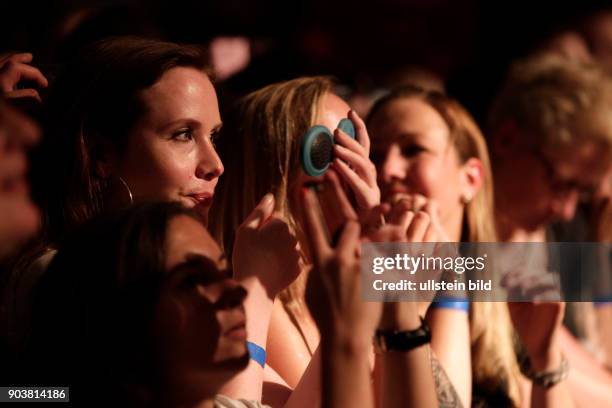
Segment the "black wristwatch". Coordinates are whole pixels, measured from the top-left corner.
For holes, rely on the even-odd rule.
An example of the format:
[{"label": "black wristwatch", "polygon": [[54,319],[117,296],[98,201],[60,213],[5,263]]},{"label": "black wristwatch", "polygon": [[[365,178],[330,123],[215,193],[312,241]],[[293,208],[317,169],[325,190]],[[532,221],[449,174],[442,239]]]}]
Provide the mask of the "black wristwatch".
[{"label": "black wristwatch", "polygon": [[376,354],[389,351],[402,352],[407,352],[422,345],[430,343],[431,339],[431,333],[430,329],[422,317],[421,320],[421,326],[414,330],[401,331],[395,330],[377,330],[374,337],[374,345]]},{"label": "black wristwatch", "polygon": [[538,385],[546,389],[548,389],[559,383],[567,378],[569,373],[569,363],[564,354],[561,355],[562,359],[560,367],[555,370],[537,372],[532,369],[530,359],[525,356],[519,363],[522,374],[529,379],[536,385]]}]

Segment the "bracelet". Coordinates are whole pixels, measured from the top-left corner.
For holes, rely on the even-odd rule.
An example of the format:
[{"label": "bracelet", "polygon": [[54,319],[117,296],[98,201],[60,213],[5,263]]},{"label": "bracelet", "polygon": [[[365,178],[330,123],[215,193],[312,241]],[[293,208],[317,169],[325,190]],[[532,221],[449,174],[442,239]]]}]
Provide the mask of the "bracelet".
[{"label": "bracelet", "polygon": [[266,353],[265,349],[258,345],[252,342],[247,341],[246,343],[248,351],[250,355],[250,358],[255,361],[260,365],[265,368],[266,357]]},{"label": "bracelet", "polygon": [[431,330],[421,316],[421,326],[414,330],[396,331],[398,330],[377,330],[374,337],[374,345],[376,353],[380,353],[390,351],[407,352],[422,345],[429,343],[431,340]]},{"label": "bracelet", "polygon": [[469,312],[469,300],[465,298],[452,298],[449,297],[445,298],[439,298],[431,303],[430,308],[441,308],[459,310]]},{"label": "bracelet", "polygon": [[536,372],[532,369],[530,360],[526,356],[520,363],[520,368],[523,375],[529,379],[536,385],[538,385],[548,389],[566,379],[569,373],[569,363],[565,356],[562,353],[562,359],[560,367],[557,370]]},{"label": "bracelet", "polygon": [[609,296],[596,296],[593,300],[593,304],[595,308],[601,307],[608,306],[612,304],[612,296],[607,295]]}]

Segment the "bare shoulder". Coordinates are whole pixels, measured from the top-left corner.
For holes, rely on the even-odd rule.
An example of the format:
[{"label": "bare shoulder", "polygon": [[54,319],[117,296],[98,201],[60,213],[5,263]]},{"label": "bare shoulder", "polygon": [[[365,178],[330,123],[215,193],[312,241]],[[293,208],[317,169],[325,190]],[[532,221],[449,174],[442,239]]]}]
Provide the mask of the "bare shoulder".
[{"label": "bare shoulder", "polygon": [[266,350],[267,354],[267,364],[292,388],[296,386],[309,363],[311,358],[310,352],[299,331],[285,310],[281,302],[278,299],[274,304],[272,316],[270,323]]}]

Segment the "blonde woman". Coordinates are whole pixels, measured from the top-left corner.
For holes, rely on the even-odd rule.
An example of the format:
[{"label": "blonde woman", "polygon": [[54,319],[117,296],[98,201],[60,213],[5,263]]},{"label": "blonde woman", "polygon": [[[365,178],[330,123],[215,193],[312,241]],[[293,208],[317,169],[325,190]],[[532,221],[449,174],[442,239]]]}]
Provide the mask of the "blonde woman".
[{"label": "blonde woman", "polygon": [[[295,282],[282,292],[274,303],[266,345],[267,361],[266,376],[270,389],[264,388],[264,400],[275,406],[284,404],[290,395],[272,392],[272,383],[276,383],[275,389],[293,390],[290,401],[300,398],[304,407],[317,405],[318,374],[326,362],[321,363],[317,350],[320,342],[319,331],[305,303],[305,283],[310,261],[306,250],[308,241],[299,225],[299,193],[305,182],[314,180],[300,168],[300,147],[303,137],[313,125],[324,125],[335,135],[334,158],[329,174],[337,187],[341,183],[347,186],[357,213],[363,220],[380,202],[380,192],[377,185],[375,165],[368,159],[370,143],[364,123],[343,100],[333,93],[332,82],[323,76],[297,79],[268,86],[245,97],[228,123],[233,127],[221,139],[220,153],[225,164],[225,177],[221,180],[209,220],[212,233],[224,247],[225,251],[236,260],[236,251],[232,253],[236,230],[264,194],[271,192],[274,196],[276,214],[286,220],[297,236],[301,251],[301,273]],[[413,400],[419,387],[423,397],[420,406],[431,406],[430,394],[435,398],[427,348],[421,347],[403,354],[406,358],[397,358],[386,367],[398,369],[397,364],[415,368],[419,373],[412,382],[413,388],[402,387],[406,398],[419,406],[419,401]],[[404,311],[395,310],[388,313],[383,323],[407,331],[416,329],[420,324],[416,311],[407,311],[414,320],[398,318],[405,317]],[[348,117],[355,126],[356,140],[337,128],[340,121]],[[398,395],[395,401],[401,405],[406,400]],[[428,224],[428,220],[419,218],[415,222]],[[415,393],[405,392],[406,389],[413,389]]]},{"label": "blonde woman", "polygon": [[[437,211],[442,225],[451,241],[476,242],[496,242],[493,208],[493,186],[489,160],[484,138],[471,117],[456,101],[440,93],[412,87],[405,87],[393,91],[375,104],[366,122],[372,135],[372,157],[377,166],[383,201],[409,200],[417,207],[422,207],[427,211]],[[477,302],[470,305],[469,316],[461,306],[444,304],[437,308],[430,308],[428,316],[432,330],[432,348],[447,373],[460,401],[454,400],[452,390],[443,395],[449,396],[442,403],[447,406],[518,406],[529,399],[520,391],[519,382],[520,377],[512,339],[512,325],[506,304]],[[538,407],[540,400],[550,401],[558,395],[565,396],[565,388],[561,384],[548,390],[535,388],[531,400]],[[443,377],[437,376],[438,388],[449,389],[449,384],[443,384]],[[558,312],[552,320],[552,330],[560,324]],[[537,338],[543,338],[549,333],[544,330],[535,330]],[[526,334],[525,325],[516,327],[520,335]],[[549,312],[531,307],[530,313]]]}]

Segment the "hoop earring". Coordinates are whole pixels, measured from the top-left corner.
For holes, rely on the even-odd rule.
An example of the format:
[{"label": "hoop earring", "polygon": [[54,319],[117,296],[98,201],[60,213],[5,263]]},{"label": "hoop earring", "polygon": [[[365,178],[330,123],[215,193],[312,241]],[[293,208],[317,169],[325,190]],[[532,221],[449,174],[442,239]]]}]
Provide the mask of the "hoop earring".
[{"label": "hoop earring", "polygon": [[127,190],[130,202],[130,205],[133,205],[134,201],[133,200],[133,195],[131,190],[125,180],[120,176],[118,176],[118,178],[125,188]]}]

